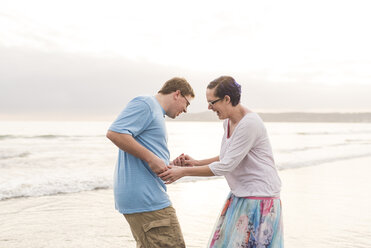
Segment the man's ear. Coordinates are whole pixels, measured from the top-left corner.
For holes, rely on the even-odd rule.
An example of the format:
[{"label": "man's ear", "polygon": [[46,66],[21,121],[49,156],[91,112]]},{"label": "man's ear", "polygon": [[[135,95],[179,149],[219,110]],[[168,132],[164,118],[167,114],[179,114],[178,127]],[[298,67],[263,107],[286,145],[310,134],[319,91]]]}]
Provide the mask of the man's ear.
[{"label": "man's ear", "polygon": [[175,100],[179,97],[180,93],[180,90],[176,90],[173,94],[174,100]]}]

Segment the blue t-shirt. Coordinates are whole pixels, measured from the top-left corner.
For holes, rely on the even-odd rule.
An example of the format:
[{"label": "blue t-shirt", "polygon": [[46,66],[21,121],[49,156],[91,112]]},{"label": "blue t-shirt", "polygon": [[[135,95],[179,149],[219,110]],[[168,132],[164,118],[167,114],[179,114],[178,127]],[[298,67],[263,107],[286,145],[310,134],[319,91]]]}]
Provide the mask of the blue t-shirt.
[{"label": "blue t-shirt", "polygon": [[[150,168],[146,162],[120,149],[114,175],[114,185],[115,207],[120,213],[127,214],[152,211],[162,209],[172,205],[166,192],[166,187],[164,183]],[[167,146],[167,136],[165,122],[165,111],[154,96],[139,96],[130,101],[126,107],[112,124],[109,129],[114,132],[130,134],[135,140],[148,149],[168,164],[170,155]]]}]

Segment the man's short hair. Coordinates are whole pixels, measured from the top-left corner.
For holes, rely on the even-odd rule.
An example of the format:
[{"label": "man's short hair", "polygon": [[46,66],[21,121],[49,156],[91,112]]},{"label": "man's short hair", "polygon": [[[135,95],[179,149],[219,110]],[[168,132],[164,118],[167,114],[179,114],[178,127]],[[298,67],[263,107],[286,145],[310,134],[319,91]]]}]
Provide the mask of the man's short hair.
[{"label": "man's short hair", "polygon": [[166,95],[176,91],[179,90],[183,96],[191,96],[193,99],[195,96],[194,92],[191,86],[184,78],[175,77],[165,82],[165,83],[162,87],[158,93],[160,93]]}]

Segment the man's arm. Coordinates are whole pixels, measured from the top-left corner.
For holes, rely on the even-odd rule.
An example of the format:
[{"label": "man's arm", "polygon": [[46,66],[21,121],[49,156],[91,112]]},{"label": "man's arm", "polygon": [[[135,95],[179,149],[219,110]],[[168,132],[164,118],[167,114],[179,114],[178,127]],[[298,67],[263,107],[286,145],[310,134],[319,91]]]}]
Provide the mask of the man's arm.
[{"label": "man's arm", "polygon": [[149,167],[151,168],[154,173],[159,174],[167,170],[167,167],[163,160],[162,160],[146,148],[140,144],[129,134],[118,133],[110,130],[106,133],[106,137],[112,141],[118,148],[148,163]]}]

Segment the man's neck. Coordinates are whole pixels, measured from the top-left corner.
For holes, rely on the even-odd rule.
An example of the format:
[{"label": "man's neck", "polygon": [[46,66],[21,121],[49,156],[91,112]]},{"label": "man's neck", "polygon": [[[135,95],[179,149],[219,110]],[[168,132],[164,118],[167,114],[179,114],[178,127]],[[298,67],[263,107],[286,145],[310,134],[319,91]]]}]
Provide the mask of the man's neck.
[{"label": "man's neck", "polygon": [[168,111],[169,106],[168,95],[164,95],[160,93],[159,93],[155,95],[155,97],[163,109],[164,109],[165,113],[169,112]]}]

